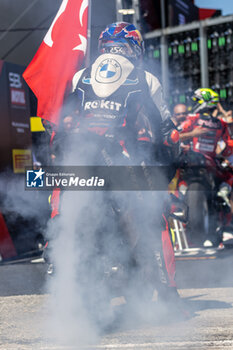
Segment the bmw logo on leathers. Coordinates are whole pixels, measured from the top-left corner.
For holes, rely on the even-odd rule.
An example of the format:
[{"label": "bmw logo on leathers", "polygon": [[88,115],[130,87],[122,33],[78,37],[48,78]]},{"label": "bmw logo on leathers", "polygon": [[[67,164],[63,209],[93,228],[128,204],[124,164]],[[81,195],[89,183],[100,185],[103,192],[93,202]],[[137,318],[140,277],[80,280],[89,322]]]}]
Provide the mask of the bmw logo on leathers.
[{"label": "bmw logo on leathers", "polygon": [[134,65],[126,58],[122,56],[114,54],[103,54],[98,57],[92,66],[91,73],[91,84],[95,94],[99,97],[104,98],[108,97],[120,88],[124,83],[134,68]]},{"label": "bmw logo on leathers", "polygon": [[109,84],[115,82],[120,79],[122,71],[121,67],[117,61],[111,58],[110,58],[102,61],[97,69],[96,74],[96,81],[97,81],[101,83]]}]

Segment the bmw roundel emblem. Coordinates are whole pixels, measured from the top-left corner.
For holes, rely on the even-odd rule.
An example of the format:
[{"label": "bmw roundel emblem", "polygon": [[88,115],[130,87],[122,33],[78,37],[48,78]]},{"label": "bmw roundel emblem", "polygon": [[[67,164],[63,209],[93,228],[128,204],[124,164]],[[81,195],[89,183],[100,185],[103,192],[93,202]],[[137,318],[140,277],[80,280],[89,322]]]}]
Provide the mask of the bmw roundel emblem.
[{"label": "bmw roundel emblem", "polygon": [[116,67],[113,66],[115,65],[110,64],[106,63],[108,64],[104,64],[101,68],[99,72],[100,76],[104,78],[112,78],[116,73]]},{"label": "bmw roundel emblem", "polygon": [[117,81],[121,78],[122,70],[121,65],[114,59],[109,58],[104,60],[99,64],[99,65],[96,71],[96,81],[102,83],[107,83],[105,84],[112,83]]}]

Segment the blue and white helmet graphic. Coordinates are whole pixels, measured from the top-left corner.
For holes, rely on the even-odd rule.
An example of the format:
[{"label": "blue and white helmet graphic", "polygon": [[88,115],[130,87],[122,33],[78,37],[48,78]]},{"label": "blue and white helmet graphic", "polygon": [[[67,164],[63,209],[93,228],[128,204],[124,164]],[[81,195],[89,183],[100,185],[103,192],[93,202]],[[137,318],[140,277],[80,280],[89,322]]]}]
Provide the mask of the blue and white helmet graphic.
[{"label": "blue and white helmet graphic", "polygon": [[99,53],[110,53],[121,54],[127,57],[136,59],[142,56],[144,49],[144,43],[142,37],[140,33],[134,25],[126,22],[118,22],[108,25],[106,28],[101,34],[99,38]]}]

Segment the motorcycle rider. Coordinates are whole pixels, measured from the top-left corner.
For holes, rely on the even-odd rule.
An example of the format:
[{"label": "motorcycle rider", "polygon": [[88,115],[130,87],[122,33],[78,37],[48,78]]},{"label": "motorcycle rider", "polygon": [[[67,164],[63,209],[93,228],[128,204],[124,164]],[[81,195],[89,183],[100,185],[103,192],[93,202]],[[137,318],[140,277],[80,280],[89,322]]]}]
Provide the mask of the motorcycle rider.
[{"label": "motorcycle rider", "polygon": [[[157,155],[161,159],[166,160],[166,165],[176,156],[179,146],[179,136],[168,109],[163,100],[161,85],[156,77],[142,68],[142,60],[144,49],[144,44],[140,33],[134,25],[126,22],[119,22],[108,25],[100,35],[98,49],[100,54],[92,65],[77,72],[73,78],[73,88],[72,93],[69,97],[69,106],[71,111],[78,110],[82,118],[77,123],[82,125],[93,135],[98,135],[107,140],[116,140],[121,147],[121,153],[132,159],[133,165],[146,164],[153,164],[156,150],[155,144],[161,148]],[[176,287],[175,279],[175,258],[166,220],[163,216],[162,235],[155,240],[159,243],[160,249],[156,256],[161,281],[158,292],[162,299],[172,299],[176,303],[179,298]],[[143,243],[147,248],[146,238]],[[153,220],[154,212],[149,220]],[[167,176],[172,177],[173,173]]]}]

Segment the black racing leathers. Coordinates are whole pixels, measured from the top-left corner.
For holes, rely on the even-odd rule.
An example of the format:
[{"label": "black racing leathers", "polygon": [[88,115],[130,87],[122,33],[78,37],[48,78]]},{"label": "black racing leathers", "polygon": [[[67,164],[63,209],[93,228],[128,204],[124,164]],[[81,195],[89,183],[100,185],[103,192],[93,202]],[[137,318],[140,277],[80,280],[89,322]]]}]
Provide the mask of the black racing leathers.
[{"label": "black racing leathers", "polygon": [[[166,123],[170,115],[163,101],[160,84],[156,77],[136,66],[126,58],[120,55],[104,54],[97,58],[93,65],[76,73],[73,79],[73,93],[69,96],[68,101],[64,109],[64,114],[72,114],[77,120],[77,134],[83,145],[77,146],[77,152],[82,151],[85,159],[91,152],[96,165],[100,160],[100,165],[147,165],[160,164],[167,159],[163,150],[163,159],[155,160],[155,154],[162,154],[156,150],[162,148],[164,139],[163,128],[165,124],[173,127],[173,123]],[[163,261],[161,233],[164,232],[162,215],[163,209],[162,193],[153,191],[145,193],[141,196],[133,195],[122,202],[133,206],[129,210],[139,234],[138,256],[143,260],[154,256],[159,271],[160,281],[164,284],[174,285],[174,273],[170,274],[168,268],[169,264]],[[120,148],[115,145],[119,144]]]}]

